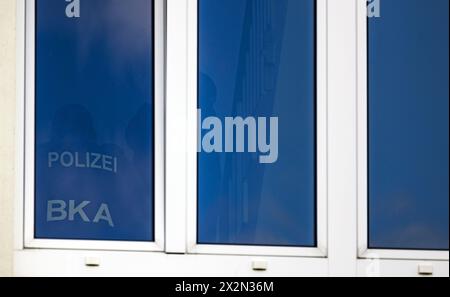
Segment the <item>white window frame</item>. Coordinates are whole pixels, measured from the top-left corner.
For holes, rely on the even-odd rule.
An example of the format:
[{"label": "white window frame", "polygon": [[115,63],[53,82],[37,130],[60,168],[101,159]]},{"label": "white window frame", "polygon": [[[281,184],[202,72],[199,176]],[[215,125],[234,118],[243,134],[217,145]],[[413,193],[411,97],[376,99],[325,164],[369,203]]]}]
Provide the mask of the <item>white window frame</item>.
[{"label": "white window frame", "polygon": [[188,1],[188,59],[189,63],[188,72],[188,85],[189,89],[188,96],[188,145],[187,149],[188,159],[188,178],[187,182],[189,187],[187,202],[188,215],[187,236],[188,243],[187,252],[195,254],[261,255],[271,256],[327,257],[327,125],[327,65],[326,61],[327,57],[326,43],[327,33],[327,5],[326,0],[316,0],[316,47],[317,51],[316,80],[317,98],[315,98],[317,106],[316,122],[317,126],[317,150],[316,154],[317,162],[317,170],[316,174],[317,182],[317,214],[316,218],[317,230],[317,247],[285,247],[248,245],[197,244],[197,136],[197,100],[198,42],[198,0]]},{"label": "white window frame", "polygon": [[368,61],[367,52],[367,40],[368,36],[367,19],[367,8],[366,0],[359,0],[357,3],[357,60],[358,73],[357,90],[357,105],[358,121],[357,125],[358,165],[358,230],[358,244],[359,248],[358,255],[360,258],[371,259],[375,258],[382,259],[400,259],[423,260],[438,260],[449,261],[449,251],[419,250],[397,249],[368,249],[368,191],[368,165],[367,167],[368,157],[367,153],[368,145],[368,137],[367,124],[368,98],[367,89],[368,91],[367,70]]},{"label": "white window frame", "polygon": [[24,151],[24,162],[21,162],[24,169],[23,179],[20,183],[24,186],[25,206],[24,229],[24,247],[29,248],[72,249],[128,250],[141,251],[162,251],[164,247],[164,61],[164,29],[165,9],[163,0],[154,0],[154,106],[155,122],[154,137],[155,148],[154,179],[154,241],[150,242],[126,241],[48,239],[35,239],[34,234],[34,208],[35,200],[34,191],[35,141],[34,137],[35,125],[35,65],[35,0],[20,0],[19,8],[25,7],[25,70],[25,109],[24,114],[25,128]]}]

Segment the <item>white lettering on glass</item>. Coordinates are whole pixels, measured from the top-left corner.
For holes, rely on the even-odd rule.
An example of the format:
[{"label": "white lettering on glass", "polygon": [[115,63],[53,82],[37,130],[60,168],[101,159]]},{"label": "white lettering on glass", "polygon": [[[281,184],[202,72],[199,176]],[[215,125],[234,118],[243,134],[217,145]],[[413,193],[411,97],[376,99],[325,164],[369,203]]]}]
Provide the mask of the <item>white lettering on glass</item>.
[{"label": "white lettering on glass", "polygon": [[48,167],[51,168],[57,165],[68,168],[68,167],[81,168],[90,168],[103,170],[115,173],[117,173],[117,157],[112,156],[108,155],[90,152],[82,153],[65,151],[61,153],[55,152],[48,152]]},{"label": "white lettering on glass", "polygon": [[65,13],[68,18],[79,18],[80,16],[80,0],[66,0],[64,1],[69,2],[66,7]]},{"label": "white lettering on glass", "polygon": [[[75,221],[76,219],[80,219],[84,222],[91,222],[88,216],[85,211],[85,208],[88,208],[92,201],[83,201],[77,204],[74,200],[69,200],[68,207],[67,211],[67,203],[62,200],[49,200],[47,203],[47,221],[49,222],[62,221],[66,220],[71,221]],[[107,222],[110,227],[114,227],[114,225],[110,211],[108,205],[104,203],[102,203],[97,210],[94,218],[92,221],[94,223],[98,223],[101,221]]]}]

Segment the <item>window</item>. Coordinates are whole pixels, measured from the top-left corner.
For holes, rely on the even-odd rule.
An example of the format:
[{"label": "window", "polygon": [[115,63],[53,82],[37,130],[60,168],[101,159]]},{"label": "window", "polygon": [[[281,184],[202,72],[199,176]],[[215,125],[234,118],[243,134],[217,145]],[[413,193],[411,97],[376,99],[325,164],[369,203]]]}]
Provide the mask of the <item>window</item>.
[{"label": "window", "polygon": [[[56,0],[17,0],[17,128],[18,142],[17,179],[14,267],[16,275],[88,273],[92,275],[261,275],[320,276],[415,275],[433,270],[434,275],[448,275],[448,55],[448,4],[441,1],[396,0],[381,5],[381,18],[367,19],[367,1],[289,0]],[[96,265],[101,260],[100,269],[85,266]]]},{"label": "window", "polygon": [[252,245],[306,247],[317,247],[317,235],[316,108],[316,30],[316,1],[281,0],[229,0],[200,0],[198,10],[199,31],[198,42],[198,108],[199,118],[197,224],[197,244]]},{"label": "window", "polygon": [[162,144],[162,97],[160,93],[163,60],[155,62],[155,56],[163,57],[163,50],[160,45],[162,28],[159,15],[156,22],[154,9],[160,14],[162,1],[142,0],[120,1],[61,1],[40,0],[27,2],[27,13],[29,28],[27,37],[31,45],[27,49],[27,65],[31,69],[27,74],[27,138],[36,147],[27,150],[27,158],[36,161],[27,162],[27,208],[33,210],[34,220],[28,220],[29,239],[36,239],[37,245],[48,240],[72,240],[122,242],[131,241],[139,243],[136,247],[144,247],[144,243],[161,242],[162,197],[161,192],[162,164],[161,155],[157,155]]},{"label": "window", "polygon": [[449,2],[445,0],[426,1],[422,0],[383,1],[381,18],[369,19],[368,26],[368,132],[369,137],[368,154],[368,244],[369,248],[397,249],[449,250],[449,108],[449,62],[448,58],[449,44]]}]

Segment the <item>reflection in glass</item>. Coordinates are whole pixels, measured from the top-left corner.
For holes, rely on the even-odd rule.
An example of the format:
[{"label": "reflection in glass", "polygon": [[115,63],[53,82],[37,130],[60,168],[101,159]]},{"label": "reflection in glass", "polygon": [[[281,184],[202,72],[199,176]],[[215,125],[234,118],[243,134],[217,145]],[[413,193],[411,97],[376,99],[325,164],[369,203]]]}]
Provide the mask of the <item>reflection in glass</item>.
[{"label": "reflection in glass", "polygon": [[[206,244],[240,244],[294,246],[316,246],[315,180],[315,0],[199,0],[199,105],[203,120],[209,117],[216,117],[224,123],[226,117],[278,117],[278,158],[275,162],[266,164],[259,162],[259,154],[254,152],[200,152],[198,158],[198,242]],[[205,137],[207,130],[202,130],[201,137]],[[274,131],[269,131],[268,138]]]},{"label": "reflection in glass", "polygon": [[36,124],[35,237],[40,238],[153,241],[153,32],[153,9],[151,0],[97,0],[81,1],[79,18],[66,13],[67,1],[38,0],[36,10]]}]

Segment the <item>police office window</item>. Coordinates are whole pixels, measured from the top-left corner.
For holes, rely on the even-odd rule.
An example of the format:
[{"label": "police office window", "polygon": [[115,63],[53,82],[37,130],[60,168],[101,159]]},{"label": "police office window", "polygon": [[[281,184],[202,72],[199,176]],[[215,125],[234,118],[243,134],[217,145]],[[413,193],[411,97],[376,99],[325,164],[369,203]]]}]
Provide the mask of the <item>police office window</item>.
[{"label": "police office window", "polygon": [[322,256],[326,255],[318,247],[324,247],[324,221],[322,216],[324,209],[323,154],[325,143],[322,137],[325,133],[322,120],[324,103],[322,93],[317,93],[317,86],[321,80],[321,55],[317,54],[318,34],[322,34],[324,1],[304,0],[198,0],[198,117],[197,196],[195,200],[196,224],[192,224],[190,240],[193,252],[217,253],[303,255]]},{"label": "police office window", "polygon": [[162,227],[161,162],[156,153],[162,144],[160,129],[162,122],[160,87],[162,67],[155,57],[162,56],[160,26],[162,1],[140,0],[115,1],[111,0],[39,0],[26,2],[27,25],[26,140],[26,245],[33,247],[86,247],[117,248],[131,241],[126,247],[140,249],[161,249]]}]

